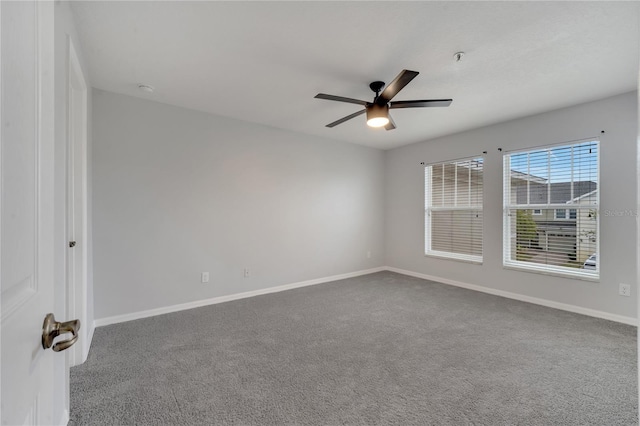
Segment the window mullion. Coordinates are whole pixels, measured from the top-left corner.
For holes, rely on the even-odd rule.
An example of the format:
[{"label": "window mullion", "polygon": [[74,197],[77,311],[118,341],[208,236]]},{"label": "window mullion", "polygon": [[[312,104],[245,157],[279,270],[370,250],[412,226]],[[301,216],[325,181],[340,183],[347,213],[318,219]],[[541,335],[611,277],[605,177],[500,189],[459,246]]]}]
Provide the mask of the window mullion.
[{"label": "window mullion", "polygon": [[551,151],[547,149],[547,204],[551,204]]},{"label": "window mullion", "polygon": [[457,163],[454,163],[454,184],[453,205],[457,207],[458,187],[458,174],[457,167],[458,167]]},{"label": "window mullion", "polygon": [[441,197],[441,205],[445,205],[445,165],[443,162],[442,167],[442,172],[441,176],[442,176],[441,182],[442,186]]},{"label": "window mullion", "polygon": [[531,160],[530,158],[530,154],[527,154],[527,177],[526,181],[527,187],[526,191],[527,193],[527,204],[530,204],[530,182],[531,182],[529,178],[531,175],[531,168],[530,164]]},{"label": "window mullion", "polygon": [[473,163],[470,162],[470,166],[468,169],[468,200],[467,204],[470,205],[471,205],[471,178],[472,174],[471,172]]},{"label": "window mullion", "polygon": [[570,174],[571,172],[570,183],[570,200],[573,201],[575,197],[574,194],[574,148],[572,145],[571,150],[571,163],[570,165],[571,169]]}]

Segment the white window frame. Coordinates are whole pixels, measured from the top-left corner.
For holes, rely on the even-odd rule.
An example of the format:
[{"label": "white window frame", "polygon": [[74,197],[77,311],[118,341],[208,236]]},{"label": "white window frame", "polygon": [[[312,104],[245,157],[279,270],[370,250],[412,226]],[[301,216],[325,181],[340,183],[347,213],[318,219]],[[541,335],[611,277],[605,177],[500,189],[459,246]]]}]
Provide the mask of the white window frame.
[{"label": "white window frame", "polygon": [[533,209],[532,211],[532,215],[537,216],[543,215],[542,214],[542,209]]},{"label": "white window frame", "polygon": [[[542,274],[577,278],[589,281],[599,281],[601,260],[600,245],[600,214],[596,218],[596,248],[595,252],[597,261],[595,270],[588,270],[559,266],[539,264],[511,259],[512,248],[511,243],[512,238],[511,229],[510,210],[517,208],[525,210],[534,209],[554,209],[554,218],[557,219],[555,209],[565,210],[567,221],[570,216],[569,210],[566,203],[560,204],[535,204],[509,205],[511,194],[511,172],[510,159],[511,155],[521,153],[579,145],[583,143],[593,142],[597,143],[597,161],[596,204],[587,205],[589,210],[600,211],[600,150],[601,144],[598,138],[586,139],[505,152],[503,156],[503,268],[514,269]],[[575,205],[577,218],[581,209],[587,209],[587,207],[580,208]]]},{"label": "white window frame", "polygon": [[[578,209],[572,208],[570,209],[554,209],[554,219],[559,220],[577,220],[577,213]],[[558,217],[558,212],[564,212],[564,217]],[[571,218],[571,211],[575,212],[574,216],[576,217]]]},{"label": "white window frame", "polygon": [[[482,177],[483,181],[482,189],[483,193],[483,203],[484,201],[484,158],[480,155],[454,160],[436,162],[425,165],[425,205],[425,227],[424,231],[425,239],[425,256],[430,257],[442,258],[468,262],[478,264],[482,264],[484,255],[478,256],[433,250],[431,244],[431,211],[451,211],[455,210],[472,211],[483,211],[483,205],[475,205],[460,207],[432,207],[432,196],[431,191],[427,191],[427,182],[431,182],[432,176],[432,167],[440,165],[482,159],[483,163],[482,165],[483,169]],[[481,230],[483,234],[481,242],[484,249],[484,225]]]}]

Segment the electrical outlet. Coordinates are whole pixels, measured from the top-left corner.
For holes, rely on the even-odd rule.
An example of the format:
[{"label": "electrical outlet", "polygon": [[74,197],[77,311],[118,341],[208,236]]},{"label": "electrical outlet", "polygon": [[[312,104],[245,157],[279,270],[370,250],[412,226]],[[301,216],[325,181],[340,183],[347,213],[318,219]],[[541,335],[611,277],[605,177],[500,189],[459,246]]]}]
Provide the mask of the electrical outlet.
[{"label": "electrical outlet", "polygon": [[244,278],[247,278],[251,276],[251,272],[249,268],[244,268]]},{"label": "electrical outlet", "polygon": [[619,295],[623,296],[627,296],[627,297],[631,296],[631,292],[630,285],[628,284],[620,283],[619,286]]},{"label": "electrical outlet", "polygon": [[209,281],[209,272],[202,272],[201,275],[201,282],[204,283],[208,283]]}]

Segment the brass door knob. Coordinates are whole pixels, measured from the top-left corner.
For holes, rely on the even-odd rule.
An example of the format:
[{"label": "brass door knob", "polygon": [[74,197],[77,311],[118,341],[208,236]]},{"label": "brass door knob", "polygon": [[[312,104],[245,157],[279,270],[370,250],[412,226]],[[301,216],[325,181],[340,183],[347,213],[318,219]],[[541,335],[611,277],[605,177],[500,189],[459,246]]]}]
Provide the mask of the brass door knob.
[{"label": "brass door knob", "polygon": [[[50,313],[46,315],[43,325],[42,342],[43,349],[47,349],[53,346],[53,350],[56,352],[62,351],[72,346],[78,339],[78,331],[80,328],[80,320],[75,320],[64,322],[57,322],[53,314]],[[53,345],[53,342],[56,337],[65,333],[72,333],[72,338],[67,340],[61,341]]]}]

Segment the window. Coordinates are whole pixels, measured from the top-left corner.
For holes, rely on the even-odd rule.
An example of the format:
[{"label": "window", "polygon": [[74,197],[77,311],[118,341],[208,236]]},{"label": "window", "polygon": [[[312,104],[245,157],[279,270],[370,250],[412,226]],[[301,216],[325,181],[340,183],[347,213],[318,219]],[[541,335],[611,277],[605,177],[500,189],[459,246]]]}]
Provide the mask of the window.
[{"label": "window", "polygon": [[[508,267],[515,267],[533,271],[594,278],[599,278],[598,252],[599,246],[599,141],[583,141],[578,143],[504,154],[504,223],[503,264]],[[589,264],[588,259],[594,259],[594,265]]]},{"label": "window", "polygon": [[[555,219],[565,219],[576,220],[577,218],[577,210],[575,209],[555,209]],[[535,211],[534,209],[534,213],[535,215]]]},{"label": "window", "polygon": [[482,262],[482,244],[483,222],[482,208],[483,198],[483,158],[478,158],[468,159],[425,166],[425,254],[429,255],[476,262]]}]

